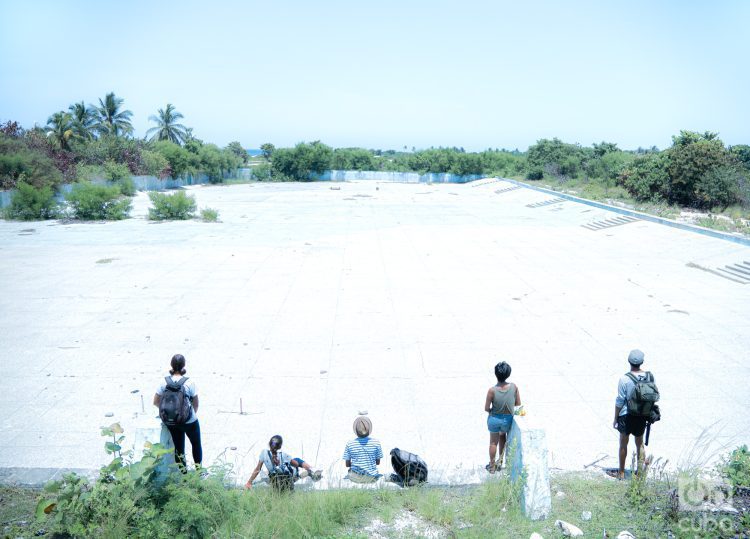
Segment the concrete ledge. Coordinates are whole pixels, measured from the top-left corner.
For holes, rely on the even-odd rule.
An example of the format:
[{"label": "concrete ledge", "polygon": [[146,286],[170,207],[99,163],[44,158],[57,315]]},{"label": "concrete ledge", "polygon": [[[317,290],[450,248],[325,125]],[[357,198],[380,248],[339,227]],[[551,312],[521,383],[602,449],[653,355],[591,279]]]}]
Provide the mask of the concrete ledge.
[{"label": "concrete ledge", "polygon": [[67,468],[38,468],[9,467],[5,468],[0,468],[0,484],[7,485],[13,485],[36,488],[41,488],[50,481],[62,479],[64,475],[71,473],[93,480],[99,476],[99,469]]},{"label": "concrete ledge", "polygon": [[679,222],[643,213],[625,208],[618,207],[595,201],[585,199],[561,192],[532,185],[512,179],[504,178],[497,179],[508,182],[522,187],[552,195],[571,201],[620,214],[635,217],[639,219],[656,223],[691,232],[748,246],[750,246],[750,238],[729,234],[698,226]]},{"label": "concrete ledge", "polygon": [[521,506],[525,515],[534,521],[546,518],[551,512],[551,494],[548,464],[548,453],[545,430],[529,424],[526,418],[515,416],[511,430],[508,437],[508,454],[511,478],[514,482],[520,479],[524,481],[521,497]]}]

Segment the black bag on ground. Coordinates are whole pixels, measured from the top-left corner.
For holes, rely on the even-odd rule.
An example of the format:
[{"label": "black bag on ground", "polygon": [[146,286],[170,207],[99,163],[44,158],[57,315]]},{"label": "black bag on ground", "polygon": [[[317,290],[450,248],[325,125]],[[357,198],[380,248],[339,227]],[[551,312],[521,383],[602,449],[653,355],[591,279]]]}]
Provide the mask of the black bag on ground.
[{"label": "black bag on ground", "polygon": [[419,483],[426,482],[428,477],[427,463],[417,455],[398,448],[395,448],[390,451],[392,468],[396,472],[392,476],[392,481],[404,486],[412,486]]},{"label": "black bag on ground", "polygon": [[175,382],[171,377],[165,377],[166,383],[166,388],[160,399],[159,408],[159,415],[164,424],[170,426],[185,424],[191,418],[191,400],[187,395],[185,391],[184,384],[189,378],[183,376],[179,381]]}]

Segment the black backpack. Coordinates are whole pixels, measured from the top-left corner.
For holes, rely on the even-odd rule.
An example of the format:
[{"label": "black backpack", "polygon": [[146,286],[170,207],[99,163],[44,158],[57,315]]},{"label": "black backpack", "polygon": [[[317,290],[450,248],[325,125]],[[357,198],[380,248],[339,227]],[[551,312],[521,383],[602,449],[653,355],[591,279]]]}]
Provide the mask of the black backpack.
[{"label": "black backpack", "polygon": [[282,462],[277,466],[273,461],[273,456],[271,451],[267,451],[269,460],[271,464],[272,468],[269,472],[269,484],[277,491],[282,492],[294,490],[294,483],[297,476],[297,470],[289,463]]},{"label": "black backpack", "polygon": [[427,481],[428,473],[427,463],[417,455],[398,448],[395,448],[390,451],[392,468],[396,473],[392,475],[391,479],[395,482],[403,486],[412,486]]},{"label": "black backpack", "polygon": [[172,426],[184,424],[190,419],[192,410],[191,400],[187,395],[185,391],[184,384],[189,378],[183,377],[177,382],[173,381],[171,377],[165,377],[166,383],[166,388],[164,392],[161,396],[159,407],[159,415],[164,424],[168,426]]}]

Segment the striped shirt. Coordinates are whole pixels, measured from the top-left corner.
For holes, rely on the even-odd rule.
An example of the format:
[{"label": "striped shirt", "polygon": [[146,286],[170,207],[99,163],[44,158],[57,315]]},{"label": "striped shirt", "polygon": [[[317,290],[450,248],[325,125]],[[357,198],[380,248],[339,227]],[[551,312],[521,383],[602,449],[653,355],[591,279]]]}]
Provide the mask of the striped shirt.
[{"label": "striped shirt", "polygon": [[351,461],[351,470],[356,473],[363,475],[376,476],[378,475],[376,460],[383,458],[383,454],[381,446],[378,440],[368,437],[364,437],[348,441],[342,458],[346,461]]}]

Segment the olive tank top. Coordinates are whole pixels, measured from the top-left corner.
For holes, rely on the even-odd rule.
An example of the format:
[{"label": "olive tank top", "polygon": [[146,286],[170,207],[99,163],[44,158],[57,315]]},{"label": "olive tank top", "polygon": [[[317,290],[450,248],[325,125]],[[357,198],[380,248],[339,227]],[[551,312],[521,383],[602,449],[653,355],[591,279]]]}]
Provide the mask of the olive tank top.
[{"label": "olive tank top", "polygon": [[493,389],[493,394],[492,405],[489,413],[493,415],[506,414],[513,414],[516,400],[516,387],[514,383],[510,383],[504,390],[496,386]]}]

